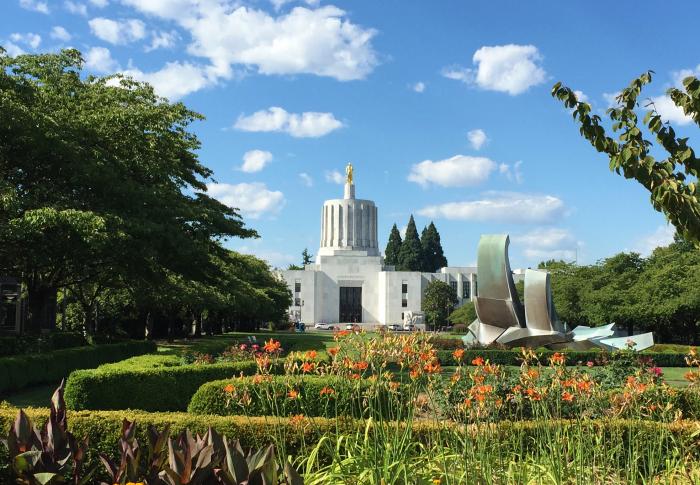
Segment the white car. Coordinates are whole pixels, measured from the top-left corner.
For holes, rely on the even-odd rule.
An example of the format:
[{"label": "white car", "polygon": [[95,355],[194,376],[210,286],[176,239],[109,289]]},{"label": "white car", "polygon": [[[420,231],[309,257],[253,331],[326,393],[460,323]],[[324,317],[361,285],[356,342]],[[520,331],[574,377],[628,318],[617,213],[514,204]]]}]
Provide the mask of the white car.
[{"label": "white car", "polygon": [[332,330],[333,328],[330,324],[326,323],[316,323],[314,326],[315,329],[320,330]]},{"label": "white car", "polygon": [[406,324],[403,326],[403,330],[406,331],[413,331],[416,329],[415,325],[411,324]]},{"label": "white car", "polygon": [[400,325],[396,324],[391,324],[387,326],[387,329],[390,331],[401,331],[402,329]]}]

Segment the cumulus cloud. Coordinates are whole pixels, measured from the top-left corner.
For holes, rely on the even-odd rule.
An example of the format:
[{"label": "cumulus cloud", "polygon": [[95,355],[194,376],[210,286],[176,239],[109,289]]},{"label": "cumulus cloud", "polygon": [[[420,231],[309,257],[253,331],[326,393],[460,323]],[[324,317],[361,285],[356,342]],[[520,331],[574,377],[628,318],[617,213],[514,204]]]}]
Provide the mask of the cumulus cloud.
[{"label": "cumulus cloud", "polygon": [[442,218],[454,220],[467,220],[485,222],[497,222],[535,224],[544,224],[554,222],[562,217],[565,211],[564,202],[556,196],[508,192],[492,192],[487,194],[482,198],[477,200],[454,202],[428,206],[418,211],[420,215],[433,218]]},{"label": "cumulus cloud", "polygon": [[582,91],[578,90],[574,90],[574,93],[576,97],[579,102],[589,102],[589,97]]},{"label": "cumulus cloud", "polygon": [[223,183],[212,183],[207,185],[209,195],[215,198],[224,204],[230,207],[239,209],[244,216],[253,219],[257,219],[266,214],[273,215],[279,213],[286,201],[282,192],[269,190],[265,184],[256,182],[252,183],[229,184]]},{"label": "cumulus cloud", "polygon": [[62,26],[54,26],[50,33],[51,38],[61,41],[65,42],[69,41],[72,37],[70,33]]},{"label": "cumulus cloud", "polygon": [[345,180],[345,176],[338,171],[337,170],[333,170],[331,171],[326,171],[325,174],[325,178],[327,182],[329,182],[339,184],[344,184],[346,179]]},{"label": "cumulus cloud", "polygon": [[606,107],[609,108],[616,106],[618,104],[616,98],[622,93],[618,92],[614,92],[616,93],[603,93],[602,96],[606,104]]},{"label": "cumulus cloud", "polygon": [[560,259],[569,261],[576,258],[579,243],[570,231],[562,228],[538,228],[531,231],[513,237],[513,242],[520,246],[524,246],[523,253],[528,259],[546,260],[553,259]]},{"label": "cumulus cloud", "polygon": [[199,90],[212,84],[213,82],[205,69],[199,66],[186,62],[168,62],[164,67],[159,70],[151,72],[144,72],[137,68],[131,68],[123,71],[122,74],[140,81],[146,82],[152,85],[156,93],[171,100],[176,100],[191,93]]},{"label": "cumulus cloud", "polygon": [[425,83],[421,82],[416,82],[412,87],[413,91],[417,92],[418,93],[422,93],[425,91],[426,87]]},{"label": "cumulus cloud", "polygon": [[19,0],[20,7],[27,10],[34,11],[45,14],[49,14],[50,12],[47,2],[43,1],[35,0]]},{"label": "cumulus cloud", "polygon": [[486,157],[474,157],[462,155],[457,155],[448,159],[436,161],[427,160],[413,165],[407,179],[424,187],[433,184],[445,187],[457,187],[477,185],[487,180],[490,174],[496,167],[496,163]]},{"label": "cumulus cloud", "polygon": [[514,181],[520,185],[523,181],[523,175],[521,169],[522,161],[516,161],[512,166],[503,162],[499,166],[499,172],[503,175],[510,181]]},{"label": "cumulus cloud", "polygon": [[313,185],[313,178],[308,174],[304,172],[298,174],[301,181],[302,184],[307,187],[312,187]]},{"label": "cumulus cloud", "polygon": [[467,137],[471,145],[475,150],[479,150],[488,140],[487,136],[484,130],[480,129],[471,130],[467,133]]},{"label": "cumulus cloud", "polygon": [[87,9],[86,5],[75,1],[67,0],[63,3],[65,7],[70,13],[85,16],[87,16]]},{"label": "cumulus cloud", "polygon": [[130,19],[114,20],[102,17],[97,17],[90,20],[88,23],[93,34],[100,39],[115,45],[120,44],[125,44],[143,39],[146,35],[145,23],[138,19]]},{"label": "cumulus cloud", "polygon": [[85,67],[93,71],[102,74],[112,74],[120,69],[118,62],[112,58],[110,50],[103,47],[94,47],[89,49],[85,55]]},{"label": "cumulus cloud", "polygon": [[343,123],[336,119],[332,113],[324,112],[316,112],[290,113],[280,107],[270,107],[269,109],[258,111],[248,116],[240,115],[233,127],[239,130],[251,132],[285,132],[296,138],[313,137],[320,137],[342,127]]},{"label": "cumulus cloud", "polygon": [[543,83],[546,79],[546,73],[541,66],[542,56],[534,45],[520,45],[510,44],[500,46],[483,46],[475,52],[472,59],[476,67],[475,69],[453,66],[445,68],[442,73],[445,77],[475,85],[483,89],[504,92],[514,96],[526,91],[531,87]]},{"label": "cumulus cloud", "polygon": [[661,225],[652,233],[644,236],[637,241],[634,246],[634,251],[638,252],[643,256],[649,256],[655,248],[667,246],[674,241],[675,229],[672,225]]},{"label": "cumulus cloud", "polygon": [[28,32],[30,33],[11,33],[10,38],[14,43],[22,44],[32,49],[38,48],[42,40],[40,35],[34,33]]},{"label": "cumulus cloud", "polygon": [[107,6],[109,2],[107,1],[109,0],[89,0],[92,5],[98,8],[103,8]]},{"label": "cumulus cloud", "polygon": [[[296,0],[270,0],[270,1],[273,5],[275,9],[275,10],[279,10],[285,5],[291,3],[292,3]],[[310,6],[317,6],[320,4],[320,0],[303,0],[304,3]]]},{"label": "cumulus cloud", "polygon": [[261,171],[268,163],[272,161],[273,157],[272,153],[268,151],[258,150],[257,149],[248,151],[243,155],[243,164],[241,167],[241,171],[249,173],[253,173]]},{"label": "cumulus cloud", "polygon": [[151,41],[150,45],[146,49],[146,53],[157,49],[164,48],[169,48],[173,47],[179,38],[178,32],[174,31],[167,32],[165,31],[153,32],[151,36]]},{"label": "cumulus cloud", "polygon": [[654,106],[663,121],[679,125],[686,125],[692,123],[693,121],[692,117],[688,116],[684,113],[683,109],[675,105],[675,104],[671,98],[665,95],[654,97],[650,99],[654,104]]},{"label": "cumulus cloud", "polygon": [[379,62],[371,43],[375,30],[361,27],[348,20],[344,11],[334,6],[326,6],[314,9],[298,6],[287,13],[275,16],[267,12],[246,6],[231,7],[231,2],[220,0],[197,2],[186,0],[157,0],[146,2],[139,0],[121,0],[126,4],[144,13],[176,22],[190,33],[192,40],[187,49],[189,54],[208,59],[217,75],[226,78],[232,76],[234,66],[255,70],[264,75],[312,74],[330,77],[343,81],[365,78]]},{"label": "cumulus cloud", "polygon": [[19,46],[10,41],[5,41],[3,47],[7,52],[7,53],[10,57],[14,57],[25,54],[25,51]]},{"label": "cumulus cloud", "polygon": [[676,87],[680,88],[683,86],[682,82],[684,78],[691,76],[698,77],[700,76],[700,64],[694,68],[690,69],[682,69],[678,71],[673,72],[672,75],[673,82]]}]

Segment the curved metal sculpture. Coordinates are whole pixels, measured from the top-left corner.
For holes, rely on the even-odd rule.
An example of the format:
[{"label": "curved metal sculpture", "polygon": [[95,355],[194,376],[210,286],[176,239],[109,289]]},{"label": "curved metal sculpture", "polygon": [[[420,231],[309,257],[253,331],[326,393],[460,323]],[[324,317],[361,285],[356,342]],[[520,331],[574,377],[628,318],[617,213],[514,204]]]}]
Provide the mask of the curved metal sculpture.
[{"label": "curved metal sculpture", "polygon": [[571,331],[567,331],[566,325],[560,321],[552,301],[550,275],[547,271],[527,269],[525,273],[525,306],[521,305],[516,289],[508,257],[509,236],[505,235],[482,235],[479,242],[477,260],[478,294],[473,297],[477,318],[469,327],[469,334],[462,338],[467,344],[477,342],[485,346],[495,342],[511,347],[523,346],[530,347],[547,346],[554,349],[565,348],[585,349],[592,347],[601,347],[609,350],[624,348],[631,345],[636,350],[642,350],[653,345],[653,335],[649,333],[635,336],[614,338],[614,324],[593,328],[580,326]]}]

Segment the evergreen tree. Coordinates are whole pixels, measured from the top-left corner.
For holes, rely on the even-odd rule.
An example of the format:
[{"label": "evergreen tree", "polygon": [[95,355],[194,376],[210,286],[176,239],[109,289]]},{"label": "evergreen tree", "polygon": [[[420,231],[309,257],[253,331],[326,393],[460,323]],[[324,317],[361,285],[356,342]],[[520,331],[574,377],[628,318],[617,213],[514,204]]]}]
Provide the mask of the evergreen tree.
[{"label": "evergreen tree", "polygon": [[385,264],[389,265],[398,266],[398,260],[399,254],[402,244],[402,239],[399,231],[395,223],[391,230],[387,246],[385,252]]},{"label": "evergreen tree", "polygon": [[435,272],[448,265],[441,243],[440,235],[432,221],[423,231],[421,238],[421,242],[423,258],[423,271],[428,272]]},{"label": "evergreen tree", "polygon": [[408,224],[405,237],[403,241],[399,252],[397,269],[403,271],[421,271],[423,261],[421,244],[413,216],[411,215]]}]

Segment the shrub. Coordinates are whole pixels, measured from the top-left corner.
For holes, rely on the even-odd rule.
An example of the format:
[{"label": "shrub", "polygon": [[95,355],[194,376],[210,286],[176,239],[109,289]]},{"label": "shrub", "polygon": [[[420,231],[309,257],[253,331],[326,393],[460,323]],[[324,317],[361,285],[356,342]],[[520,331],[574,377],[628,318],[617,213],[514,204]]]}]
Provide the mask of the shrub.
[{"label": "shrub", "polygon": [[38,354],[0,358],[0,393],[16,390],[31,385],[56,382],[66,378],[71,372],[77,369],[93,368],[107,362],[115,362],[132,356],[155,351],[155,343],[144,341],[131,341],[121,343],[96,346],[88,346],[59,350]]},{"label": "shrub", "polygon": [[459,338],[451,338],[438,337],[430,339],[430,341],[434,348],[438,350],[454,350],[460,348],[464,348],[464,342]]},{"label": "shrub", "polygon": [[83,335],[77,332],[71,332],[55,331],[39,337],[31,336],[0,336],[0,357],[50,351],[68,348],[84,346],[87,342]]},{"label": "shrub", "polygon": [[[270,415],[287,416],[296,415],[333,417],[338,416],[352,416],[359,417],[365,415],[370,408],[376,413],[386,417],[392,414],[392,410],[401,404],[400,395],[374,385],[367,379],[348,380],[335,376],[276,376],[265,379],[260,376],[238,379],[209,382],[201,386],[191,399],[187,411],[194,414],[237,415],[259,416]],[[366,403],[371,400],[372,406]]]},{"label": "shrub", "polygon": [[454,324],[451,332],[454,334],[458,334],[463,335],[461,334],[466,334],[468,330],[468,324],[459,323],[458,324]]}]

